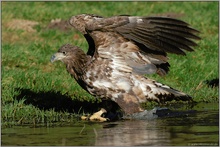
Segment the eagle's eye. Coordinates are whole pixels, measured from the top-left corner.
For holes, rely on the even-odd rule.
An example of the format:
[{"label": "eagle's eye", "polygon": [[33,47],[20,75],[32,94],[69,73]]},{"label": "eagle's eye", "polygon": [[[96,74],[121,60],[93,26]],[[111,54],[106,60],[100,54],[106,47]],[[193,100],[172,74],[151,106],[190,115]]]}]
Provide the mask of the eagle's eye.
[{"label": "eagle's eye", "polygon": [[66,52],[65,51],[61,52],[64,54],[62,55],[66,55]]}]

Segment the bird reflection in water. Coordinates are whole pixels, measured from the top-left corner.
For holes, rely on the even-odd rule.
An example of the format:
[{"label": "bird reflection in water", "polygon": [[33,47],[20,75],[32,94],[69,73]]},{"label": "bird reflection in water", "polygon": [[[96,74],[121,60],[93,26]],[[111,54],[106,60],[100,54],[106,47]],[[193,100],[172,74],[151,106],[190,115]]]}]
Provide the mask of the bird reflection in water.
[{"label": "bird reflection in water", "polygon": [[97,130],[95,130],[97,135],[96,138],[95,145],[100,146],[98,145],[105,146],[124,146],[145,145],[169,145],[170,139],[170,135],[169,131],[166,131],[166,127],[162,126],[163,125],[158,124],[159,122],[155,120],[131,120],[127,121],[123,121],[115,123],[103,125],[103,129]]}]

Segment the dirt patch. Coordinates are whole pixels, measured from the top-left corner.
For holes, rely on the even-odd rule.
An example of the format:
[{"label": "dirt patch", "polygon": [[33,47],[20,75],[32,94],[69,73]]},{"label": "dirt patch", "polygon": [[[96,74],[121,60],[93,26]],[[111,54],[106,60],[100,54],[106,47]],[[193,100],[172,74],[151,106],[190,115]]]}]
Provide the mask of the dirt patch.
[{"label": "dirt patch", "polygon": [[65,32],[70,31],[72,28],[68,21],[69,20],[63,20],[57,18],[57,19],[50,20],[52,21],[48,24],[47,28],[50,29],[55,29]]},{"label": "dirt patch", "polygon": [[[13,42],[27,43],[27,41],[42,41],[42,37],[41,39],[36,32],[38,31],[34,28],[35,26],[40,24],[39,22],[22,19],[12,19],[10,20],[9,20],[2,22],[2,39],[4,42],[15,43]],[[18,32],[17,30],[22,30],[22,32]]]},{"label": "dirt patch", "polygon": [[38,22],[28,20],[20,19],[14,19],[6,23],[6,28],[14,30],[23,30],[27,32],[36,32],[36,31],[33,27],[39,24]]}]

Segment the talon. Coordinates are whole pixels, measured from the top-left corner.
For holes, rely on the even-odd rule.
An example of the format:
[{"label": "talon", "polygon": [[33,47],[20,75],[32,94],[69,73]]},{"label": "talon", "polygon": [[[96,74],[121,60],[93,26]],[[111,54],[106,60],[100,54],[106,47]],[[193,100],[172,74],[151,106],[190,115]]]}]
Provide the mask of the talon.
[{"label": "talon", "polygon": [[84,120],[89,120],[89,117],[87,116],[81,116],[81,119]]},{"label": "talon", "polygon": [[108,112],[103,108],[101,108],[101,110],[95,113],[91,116],[89,117],[90,116],[86,117],[88,116],[82,116],[81,119],[83,120],[98,121],[102,122],[106,121],[110,121],[109,120],[108,118],[101,117],[102,114]]}]

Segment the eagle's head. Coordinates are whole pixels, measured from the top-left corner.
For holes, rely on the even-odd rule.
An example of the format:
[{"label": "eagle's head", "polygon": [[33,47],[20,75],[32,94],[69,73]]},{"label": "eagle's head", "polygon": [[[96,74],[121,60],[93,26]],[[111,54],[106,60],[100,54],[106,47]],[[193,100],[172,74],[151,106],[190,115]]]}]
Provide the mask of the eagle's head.
[{"label": "eagle's head", "polygon": [[59,60],[66,64],[71,61],[76,60],[77,60],[79,54],[82,55],[80,54],[85,54],[79,47],[71,45],[72,44],[66,44],[62,46],[61,46],[58,51],[58,52],[54,54],[51,58],[51,61],[52,63]]},{"label": "eagle's head", "polygon": [[62,46],[61,46],[57,53],[56,53],[51,57],[51,61],[52,63],[59,60],[63,62],[66,66],[67,70],[70,74],[74,76],[74,77],[76,80],[78,75],[82,75],[88,64],[90,60],[88,59],[90,59],[83,51],[83,50],[76,46],[70,45],[71,44],[66,44]]},{"label": "eagle's head", "polygon": [[102,18],[102,17],[97,15],[91,14],[79,14],[81,15],[72,16],[69,21],[70,25],[71,25],[76,29],[82,33],[85,34],[87,34],[86,29],[85,31],[86,25],[87,24],[89,24],[87,23],[96,19]]}]

